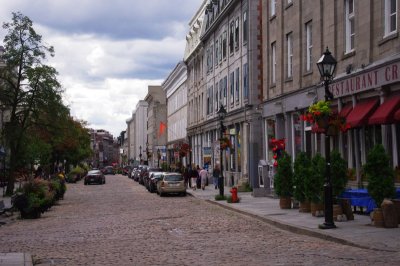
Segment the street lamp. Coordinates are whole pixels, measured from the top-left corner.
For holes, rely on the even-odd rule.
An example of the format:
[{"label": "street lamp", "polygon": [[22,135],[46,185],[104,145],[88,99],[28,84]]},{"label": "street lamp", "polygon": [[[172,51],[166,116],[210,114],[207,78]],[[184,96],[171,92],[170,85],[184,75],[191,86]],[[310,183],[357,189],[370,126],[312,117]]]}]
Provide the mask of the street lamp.
[{"label": "street lamp", "polygon": [[158,167],[159,169],[160,165],[159,163],[161,158],[161,153],[159,148],[157,149],[158,163]]},{"label": "street lamp", "polygon": [[140,160],[140,164],[142,164],[142,146],[140,145],[139,149],[140,151],[139,156]]},{"label": "street lamp", "polygon": [[225,196],[224,195],[224,183],[223,170],[224,172],[223,163],[223,151],[221,148],[221,141],[223,140],[225,128],[223,122],[227,113],[223,105],[221,103],[221,106],[217,113],[220,124],[220,171],[219,184],[219,192],[221,197]]},{"label": "street lamp", "polygon": [[[336,228],[333,219],[333,213],[332,190],[331,178],[330,153],[330,137],[327,133],[327,127],[325,130],[325,152],[326,166],[325,173],[326,177],[324,186],[325,208],[325,221],[322,225],[318,225],[320,229],[329,229]],[[326,50],[317,63],[317,67],[324,82],[325,96],[325,101],[332,100],[334,95],[329,91],[329,83],[332,81],[337,62],[330,52],[327,46]]]}]

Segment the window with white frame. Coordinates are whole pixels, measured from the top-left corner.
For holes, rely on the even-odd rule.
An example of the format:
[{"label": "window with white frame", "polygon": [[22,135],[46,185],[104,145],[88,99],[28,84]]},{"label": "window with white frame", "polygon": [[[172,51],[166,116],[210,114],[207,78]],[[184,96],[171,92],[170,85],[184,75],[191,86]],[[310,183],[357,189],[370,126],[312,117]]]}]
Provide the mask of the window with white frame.
[{"label": "window with white frame", "polygon": [[246,9],[243,13],[243,44],[247,43],[248,39],[248,20],[247,15],[248,11]]},{"label": "window with white frame", "polygon": [[244,98],[246,101],[249,97],[249,74],[248,63],[245,63],[243,66],[242,70],[243,72],[243,88]]},{"label": "window with white frame", "polygon": [[223,86],[224,100],[224,104],[226,107],[227,103],[227,76],[225,76],[224,79]]},{"label": "window with white frame", "polygon": [[275,84],[276,82],[276,63],[277,65],[276,56],[276,42],[273,42],[271,45],[271,84]]},{"label": "window with white frame", "polygon": [[219,41],[217,38],[215,45],[215,64],[217,67],[219,60],[218,56],[219,54]]},{"label": "window with white frame", "polygon": [[385,25],[385,36],[389,35],[397,31],[397,0],[385,0],[384,15]]},{"label": "window with white frame", "polygon": [[207,98],[206,102],[207,100],[206,105],[207,105],[206,112],[207,115],[210,114],[210,105],[211,107],[210,100],[211,102],[210,93],[210,88],[211,88],[210,86],[207,90]]},{"label": "window with white frame", "polygon": [[236,68],[235,73],[235,95],[236,103],[239,103],[240,95],[240,84],[239,79],[240,81],[239,76],[239,68],[240,67]]},{"label": "window with white frame", "polygon": [[219,93],[220,95],[219,88],[220,90],[219,84],[220,83],[216,82],[214,94],[215,94],[215,111],[218,111],[219,107]]},{"label": "window with white frame", "polygon": [[217,61],[221,62],[222,60],[222,35],[220,35],[219,38],[219,45],[218,52],[219,50],[218,54],[218,58],[219,60]]},{"label": "window with white frame", "polygon": [[234,85],[235,81],[234,76],[234,72],[231,72],[230,75],[229,83],[230,87],[230,104],[233,104],[234,102]]},{"label": "window with white frame", "polygon": [[212,71],[213,67],[213,48],[214,50],[213,45],[211,45],[210,48],[210,71]]},{"label": "window with white frame", "polygon": [[288,33],[286,37],[287,41],[287,77],[290,78],[292,77],[293,73],[293,42],[292,33]]},{"label": "window with white frame", "polygon": [[355,15],[354,4],[354,0],[345,0],[345,49],[345,53],[347,53],[352,52],[354,48],[355,34]]},{"label": "window with white frame", "polygon": [[229,35],[229,52],[232,54],[234,51],[234,22],[233,20],[230,24]]},{"label": "window with white frame", "polygon": [[219,100],[222,106],[223,104],[224,106],[224,90],[223,92],[224,81],[222,78],[219,83]]},{"label": "window with white frame", "polygon": [[239,47],[239,18],[236,18],[235,23],[235,49],[238,49]]},{"label": "window with white frame", "polygon": [[270,11],[271,11],[270,13],[271,17],[275,16],[276,14],[276,0],[270,0]]},{"label": "window with white frame", "polygon": [[213,97],[213,93],[214,95],[213,90],[213,84],[210,89],[210,114],[214,113],[213,112],[213,102],[214,104]]},{"label": "window with white frame", "polygon": [[223,59],[225,59],[227,54],[227,33],[228,32],[224,31],[222,37],[222,55]]},{"label": "window with white frame", "polygon": [[313,48],[312,39],[312,21],[306,23],[306,70],[307,72],[311,71],[312,67],[312,46]]}]

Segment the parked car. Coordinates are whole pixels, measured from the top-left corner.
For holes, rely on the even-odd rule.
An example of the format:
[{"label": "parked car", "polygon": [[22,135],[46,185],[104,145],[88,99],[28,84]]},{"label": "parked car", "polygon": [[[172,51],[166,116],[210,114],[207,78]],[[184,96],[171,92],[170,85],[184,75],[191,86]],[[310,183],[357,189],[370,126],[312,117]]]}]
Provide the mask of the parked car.
[{"label": "parked car", "polygon": [[146,174],[148,167],[147,165],[144,165],[140,171],[138,179],[139,184],[145,185],[144,184],[144,175]]},{"label": "parked car", "polygon": [[157,191],[160,196],[164,196],[165,194],[174,193],[178,193],[184,196],[186,196],[186,188],[184,180],[183,175],[179,173],[163,173],[160,181],[157,182]]},{"label": "parked car", "polygon": [[132,167],[130,166],[124,166],[122,169],[122,175],[124,175],[128,176],[130,171],[131,171]]},{"label": "parked car", "polygon": [[156,172],[160,172],[164,171],[160,168],[148,168],[146,172],[144,173],[143,178],[143,185],[149,190],[150,190],[149,186],[150,178],[151,174]]},{"label": "parked car", "polygon": [[106,180],[104,174],[99,170],[90,170],[86,176],[85,175],[84,181],[84,185],[93,184],[91,183],[101,184],[105,184],[106,182]]},{"label": "parked car", "polygon": [[113,166],[108,166],[104,167],[102,171],[104,175],[115,175],[115,168],[114,170]]},{"label": "parked car", "polygon": [[163,172],[154,172],[150,175],[149,186],[149,190],[151,193],[155,193],[157,190],[157,184],[162,178]]}]

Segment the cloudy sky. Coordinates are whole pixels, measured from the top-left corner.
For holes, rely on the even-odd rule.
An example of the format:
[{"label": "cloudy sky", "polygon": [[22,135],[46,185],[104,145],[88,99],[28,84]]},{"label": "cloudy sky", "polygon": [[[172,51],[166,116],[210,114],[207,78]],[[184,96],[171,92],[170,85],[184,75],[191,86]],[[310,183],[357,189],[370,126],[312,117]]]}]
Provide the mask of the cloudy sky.
[{"label": "cloudy sky", "polygon": [[[55,57],[48,60],[59,72],[59,79],[65,89],[64,99],[74,117],[87,121],[92,128],[109,130],[115,137],[126,128],[126,121],[131,115],[138,101],[146,97],[148,85],[160,85],[177,63],[182,60],[185,47],[185,37],[188,31],[188,23],[204,0],[41,0],[0,0],[0,23],[11,21],[12,12],[20,12],[31,19],[37,32],[41,34],[45,43],[55,47]],[[5,32],[0,27],[0,44],[2,44]]]}]

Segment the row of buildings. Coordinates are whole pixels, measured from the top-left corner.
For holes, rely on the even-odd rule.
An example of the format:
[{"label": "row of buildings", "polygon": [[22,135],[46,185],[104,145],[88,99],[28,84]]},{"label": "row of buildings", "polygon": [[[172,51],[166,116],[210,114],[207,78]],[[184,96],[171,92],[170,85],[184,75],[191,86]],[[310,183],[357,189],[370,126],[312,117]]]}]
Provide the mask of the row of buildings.
[{"label": "row of buildings", "polygon": [[[382,142],[391,158],[393,168],[397,169],[399,183],[400,117],[400,65],[399,8],[397,0],[377,0],[365,1],[343,0],[339,1],[291,0],[205,0],[190,20],[183,60],[177,64],[161,86],[150,86],[147,97],[138,103],[127,125],[124,153],[132,161],[174,165],[179,162],[185,165],[192,164],[213,168],[216,163],[223,163],[225,183],[238,184],[249,181],[254,190],[254,195],[267,195],[270,190],[274,159],[271,139],[285,139],[286,151],[294,158],[301,150],[312,156],[318,153],[325,154],[326,149],[338,149],[355,173],[354,185],[362,181],[362,166],[366,161],[366,155],[373,145]],[[324,99],[325,93],[316,63],[328,46],[337,61],[336,72],[329,88],[333,94],[332,107],[346,117],[352,128],[331,138],[329,148],[325,144],[323,135],[313,132],[311,125],[299,118],[313,102]],[[221,128],[218,113],[222,105],[227,112],[223,122],[225,127],[223,135],[230,140],[231,148],[224,150],[220,159],[219,141]]]}]

